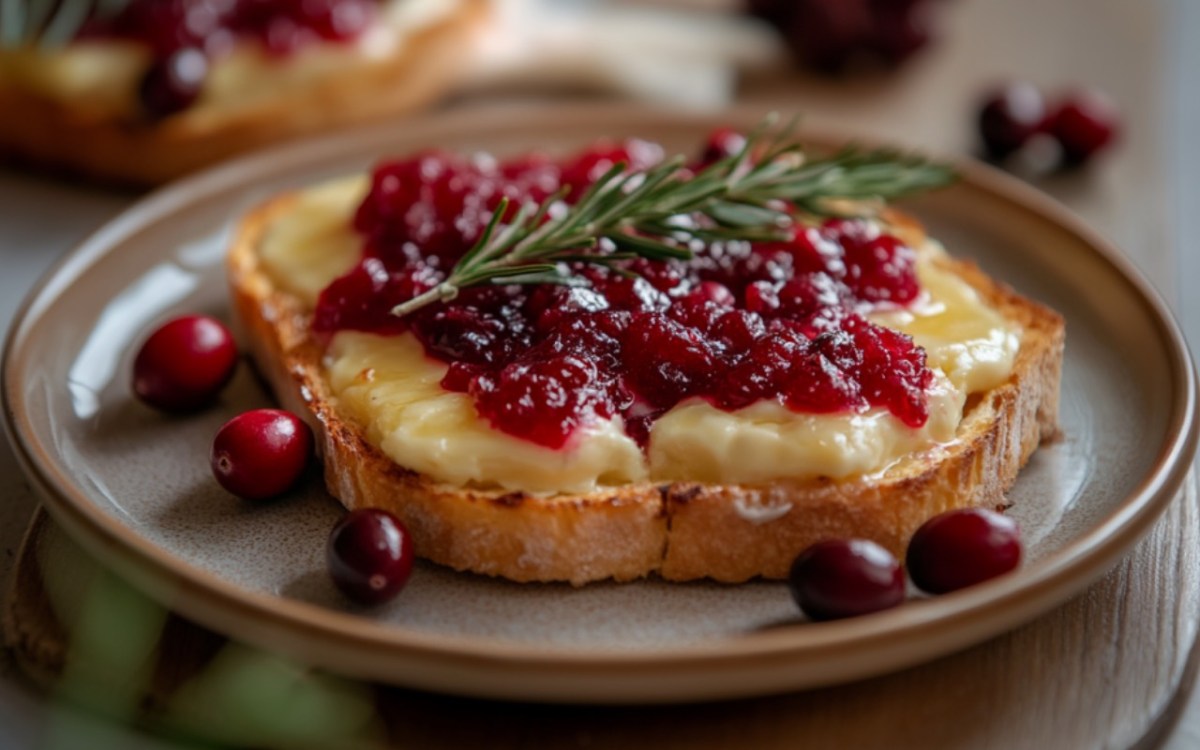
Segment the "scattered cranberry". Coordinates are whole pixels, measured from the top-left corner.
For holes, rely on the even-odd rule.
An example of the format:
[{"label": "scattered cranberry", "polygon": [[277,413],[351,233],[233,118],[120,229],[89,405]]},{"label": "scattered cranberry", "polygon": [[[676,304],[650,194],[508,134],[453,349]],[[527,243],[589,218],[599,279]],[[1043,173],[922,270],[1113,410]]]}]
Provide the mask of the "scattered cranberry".
[{"label": "scattered cranberry", "polygon": [[149,405],[165,411],[182,413],[196,410],[210,404],[232,377],[237,361],[237,350],[233,337],[223,324],[209,316],[193,315],[174,319],[155,330],[142,346],[135,359],[133,369],[133,390],[140,399]]},{"label": "scattered cranberry", "polygon": [[784,30],[787,40],[798,58],[811,68],[824,72],[836,72],[842,70],[867,44],[874,31],[871,10],[865,0],[801,0],[794,3],[793,15]]},{"label": "scattered cranberry", "polygon": [[327,548],[327,562],[333,581],[341,591],[351,598],[363,604],[380,604],[396,596],[408,581],[413,567],[414,557],[410,535],[404,525],[393,515],[383,510],[370,508],[351,511],[336,524],[329,538]]},{"label": "scattered cranberry", "polygon": [[897,65],[928,44],[931,38],[931,4],[925,0],[747,0],[747,11],[771,23],[783,33],[797,60],[813,69],[824,72],[840,72],[858,58],[871,58],[888,65]]},{"label": "scattered cranberry", "polygon": [[898,65],[927,45],[932,37],[931,5],[923,0],[873,0],[871,4],[874,13],[872,34],[867,44],[889,64]]},{"label": "scattered cranberry", "polygon": [[1062,146],[1065,158],[1069,164],[1081,164],[1115,140],[1118,129],[1118,116],[1115,106],[1109,98],[1096,90],[1086,89],[1074,93],[1068,97],[1053,116],[1050,126],[1050,131]]},{"label": "scattered cranberry", "polygon": [[953,591],[985,581],[1015,569],[1020,562],[1022,551],[1018,527],[1013,520],[1002,514],[982,508],[952,510],[932,518],[917,530],[909,545],[906,562],[909,575],[917,587],[927,592],[937,594]]},{"label": "scattered cranberry", "polygon": [[194,48],[184,48],[152,64],[143,78],[139,90],[139,96],[144,112],[152,118],[159,119],[174,114],[190,107],[199,97],[208,73],[208,62],[204,53]]},{"label": "scattered cranberry", "polygon": [[197,98],[209,69],[205,54],[219,56],[228,52],[240,39],[258,42],[270,55],[287,55],[312,43],[348,41],[361,35],[376,17],[378,0],[175,0],[129,0],[114,14],[95,14],[82,25],[79,37],[128,40],[147,48],[154,60],[139,89],[145,113],[156,119],[187,109]]},{"label": "scattered cranberry", "polygon": [[211,457],[211,469],[219,483],[231,493],[248,500],[264,500],[281,494],[294,485],[305,469],[313,450],[313,438],[309,426],[290,412],[274,409],[258,409],[241,414],[228,422],[218,431],[214,440]]},{"label": "scattered cranberry", "polygon": [[825,541],[812,545],[797,558],[790,570],[789,585],[793,598],[802,610],[814,620],[831,620],[863,615],[899,605],[905,599],[905,584],[903,572],[893,555],[876,543],[866,540],[854,539]]},{"label": "scattered cranberry", "polygon": [[978,122],[979,131],[989,156],[995,159],[1002,159],[1020,148],[1036,133],[1042,128],[1046,118],[1046,108],[1040,91],[1031,83],[1017,82],[1006,86],[994,92],[988,97],[979,111]]},{"label": "scattered cranberry", "polygon": [[1007,167],[1019,172],[1037,175],[1058,167],[1080,165],[1108,146],[1118,135],[1118,116],[1114,105],[1104,94],[1092,89],[1082,89],[1068,96],[1056,106],[1048,109],[1039,90],[1030,83],[1014,83],[996,91],[984,101],[978,115],[978,127],[987,155],[995,160],[1004,160]]}]

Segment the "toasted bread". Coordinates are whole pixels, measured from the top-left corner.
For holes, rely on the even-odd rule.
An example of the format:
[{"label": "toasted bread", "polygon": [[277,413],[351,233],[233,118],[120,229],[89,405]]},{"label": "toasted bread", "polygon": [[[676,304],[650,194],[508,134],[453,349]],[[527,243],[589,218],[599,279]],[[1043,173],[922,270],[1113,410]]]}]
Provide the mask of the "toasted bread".
[{"label": "toasted bread", "polygon": [[1055,435],[1065,325],[1059,315],[989,278],[973,264],[946,258],[938,261],[968,283],[989,304],[1023,332],[1011,376],[999,387],[969,396],[956,441],[903,458],[878,475],[849,479],[770,483],[759,486],[647,482],[581,494],[547,496],[450,486],[396,464],[368,441],[364,429],[341,412],[322,371],[323,348],[310,333],[311,310],[273,285],[257,253],[267,227],[290,209],[295,197],[285,195],[251,212],[241,224],[227,259],[234,313],[255,362],[283,405],[306,417],[317,433],[329,491],[348,508],[379,507],[397,514],[411,530],[417,555],[453,568],[520,581],[568,581],[576,585],[609,578],[625,581],[653,574],[675,581],[707,578],[738,583],[756,577],[783,579],[800,550],[824,538],[871,538],[900,556],[914,530],[929,517],[952,508],[1005,505],[1005,493],[1040,442]]},{"label": "toasted bread", "polygon": [[136,113],[113,111],[84,102],[52,97],[22,84],[20,77],[6,77],[0,66],[0,111],[8,114],[0,119],[0,157],[37,167],[56,169],[109,183],[143,187],[159,184],[238,154],[291,139],[410,112],[428,104],[445,94],[460,77],[469,56],[462,54],[489,14],[485,0],[464,0],[451,15],[414,33],[386,55],[364,57],[336,70],[323,70],[305,86],[261,93],[232,107],[193,107],[159,121],[147,120]]}]

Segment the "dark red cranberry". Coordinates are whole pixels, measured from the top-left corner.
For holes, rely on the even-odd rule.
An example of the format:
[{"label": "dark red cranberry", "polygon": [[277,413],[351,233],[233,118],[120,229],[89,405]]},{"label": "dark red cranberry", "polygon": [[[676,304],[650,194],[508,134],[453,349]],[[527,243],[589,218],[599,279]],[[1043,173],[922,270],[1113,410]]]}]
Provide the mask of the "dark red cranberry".
[{"label": "dark red cranberry", "polygon": [[332,40],[345,40],[355,38],[367,28],[374,16],[375,4],[372,0],[305,0],[299,4],[299,16],[302,23],[310,28],[323,39]]},{"label": "dark red cranberry", "polygon": [[884,61],[893,65],[901,63],[928,44],[932,37],[930,4],[924,0],[872,0],[873,20],[873,30],[868,45],[882,57]]},{"label": "dark red cranberry", "polygon": [[932,37],[930,19],[933,5],[925,0],[747,0],[747,11],[768,21],[783,32],[797,59],[809,67],[826,72],[840,72],[852,59],[865,55],[892,65],[900,63],[928,44]]},{"label": "dark red cranberry", "polygon": [[733,307],[736,303],[736,298],[726,285],[713,281],[703,281],[688,295],[691,300],[711,302],[721,307]]},{"label": "dark red cranberry", "polygon": [[765,316],[772,314],[780,308],[781,304],[778,294],[778,289],[774,283],[765,281],[756,281],[748,285],[745,290],[745,307],[748,311]]},{"label": "dark red cranberry", "polygon": [[999,513],[981,508],[970,508],[949,511],[932,518],[919,528],[910,541],[906,561],[909,575],[917,587],[927,592],[937,594],[950,592],[982,582],[1011,571],[1017,567],[1022,555],[1019,529],[1013,520]]},{"label": "dark red cranberry", "polygon": [[929,413],[924,391],[932,382],[932,373],[926,368],[925,351],[914,345],[911,337],[893,330],[873,324],[855,314],[845,319],[841,326],[852,335],[856,365],[850,371],[855,373],[863,394],[868,403],[884,406],[908,426],[917,427],[925,424]]},{"label": "dark red cranberry", "polygon": [[133,365],[133,391],[147,405],[169,412],[185,412],[194,411],[211,403],[232,377],[238,358],[236,344],[228,329],[216,319],[207,316],[191,315],[171,320],[153,332],[139,350]]},{"label": "dark red cranberry", "polygon": [[388,511],[372,508],[362,508],[350,512],[337,523],[330,534],[327,546],[327,564],[335,584],[345,595],[362,604],[377,605],[392,599],[403,589],[410,577],[415,559],[410,534],[402,522]]},{"label": "dark red cranberry", "polygon": [[806,356],[811,347],[809,340],[801,334],[790,330],[782,330],[757,338],[735,364],[723,373],[718,386],[714,391],[716,403],[725,409],[739,409],[778,393],[781,385],[796,362]]},{"label": "dark red cranberry", "polygon": [[740,354],[748,351],[755,341],[765,335],[766,329],[761,317],[746,310],[734,309],[728,311],[719,318],[712,327],[709,334],[712,341],[723,348],[727,354]]},{"label": "dark red cranberry", "polygon": [[293,486],[305,470],[313,449],[313,436],[307,424],[290,412],[276,409],[256,409],[234,417],[221,428],[214,439],[211,457],[211,468],[218,482],[231,493],[247,500],[264,500],[281,494]]},{"label": "dark red cranberry", "polygon": [[794,0],[745,0],[746,11],[750,14],[760,17],[783,29],[791,15],[795,4]]},{"label": "dark red cranberry", "polygon": [[584,417],[593,415],[609,416],[607,392],[597,377],[596,365],[583,358],[569,355],[530,361],[518,361],[508,365],[495,376],[480,376],[471,384],[471,393],[475,398],[479,412],[500,430],[553,449],[562,448]]},{"label": "dark red cranberry", "polygon": [[1049,128],[1062,147],[1066,161],[1071,164],[1083,163],[1113,142],[1118,133],[1119,119],[1115,105],[1106,95],[1093,89],[1086,89],[1071,94],[1053,115]]},{"label": "dark red cranberry", "polygon": [[872,12],[866,0],[796,0],[795,7],[784,31],[785,36],[797,58],[815,70],[831,73],[841,71],[872,37],[875,32]]},{"label": "dark red cranberry", "polygon": [[1046,107],[1041,93],[1034,85],[1024,82],[1017,82],[1005,86],[993,92],[985,100],[978,112],[978,129],[988,155],[995,159],[1001,159],[1020,148],[1036,133],[1042,128],[1046,119]]},{"label": "dark red cranberry", "polygon": [[860,616],[899,605],[905,599],[905,583],[902,569],[892,554],[878,544],[868,540],[828,540],[812,545],[799,556],[791,567],[788,584],[793,598],[804,613],[815,620],[829,620]]},{"label": "dark red cranberry", "polygon": [[375,15],[376,0],[128,0],[118,14],[88,20],[79,36],[130,40],[148,47],[153,57],[160,61],[185,48],[201,49],[213,55],[224,55],[240,40],[254,40],[271,54],[287,54],[317,41],[343,41],[357,37],[368,28]]},{"label": "dark red cranberry", "polygon": [[204,53],[198,49],[189,47],[176,51],[152,64],[143,78],[139,90],[139,96],[144,112],[153,119],[160,119],[187,109],[198,99],[208,75],[208,60]]},{"label": "dark red cranberry", "polygon": [[694,329],[686,327],[666,316],[658,313],[640,313],[635,316],[628,329],[623,343],[627,380],[639,395],[652,406],[669,407],[691,395],[704,392],[716,365],[714,354],[705,339]]}]

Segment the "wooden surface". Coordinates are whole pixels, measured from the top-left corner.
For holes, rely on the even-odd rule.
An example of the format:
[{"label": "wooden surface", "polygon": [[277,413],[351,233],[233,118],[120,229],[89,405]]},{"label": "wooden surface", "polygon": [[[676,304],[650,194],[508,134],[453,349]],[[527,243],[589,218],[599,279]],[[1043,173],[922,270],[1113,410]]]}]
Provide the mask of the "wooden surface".
[{"label": "wooden surface", "polygon": [[[1195,495],[1174,506],[1133,554],[1082,596],[1020,630],[940,662],[857,685],[770,699],[699,707],[616,711],[580,708],[516,707],[387,690],[377,698],[392,717],[390,736],[403,747],[690,747],[821,747],[820,732],[838,729],[845,747],[1068,748],[1151,746],[1162,737],[1191,684],[1188,656],[1196,634],[1199,537]],[[1197,103],[1194,65],[1177,62],[1173,78],[1167,71],[1170,55],[1191,61],[1200,18],[1190,0],[1150,3],[1127,0],[1009,0],[962,0],[938,4],[945,21],[941,43],[895,75],[834,82],[804,75],[756,76],[745,83],[740,97],[769,107],[779,102],[809,110],[813,124],[873,134],[953,154],[974,149],[969,121],[980,91],[997,80],[1026,77],[1053,92],[1079,83],[1103,86],[1125,114],[1125,132],[1117,150],[1090,170],[1043,179],[1039,185],[1121,246],[1170,300],[1174,298],[1179,268],[1195,268],[1200,255],[1189,243],[1174,242],[1172,228],[1195,224],[1195,205],[1174,203],[1171,195],[1200,194],[1200,172],[1184,169],[1200,156],[1194,128],[1186,128],[1168,94]],[[7,324],[24,289],[49,261],[133,198],[0,171],[0,322]],[[14,666],[13,654],[47,680],[61,664],[63,641],[49,628],[10,653],[0,653],[0,746],[98,747],[161,749],[167,745],[62,710],[56,696],[32,686]],[[16,573],[19,539],[37,504],[0,436],[0,576]],[[13,620],[37,627],[48,617],[40,566],[21,565],[16,579],[29,593],[16,597]],[[57,531],[37,535],[36,545],[72,579],[94,570]],[[222,641],[169,619],[173,652],[203,657]],[[1200,702],[1194,693],[1181,725],[1165,742],[1169,750],[1200,748]],[[178,684],[184,675],[167,671],[165,686]],[[1172,251],[1176,245],[1192,252],[1182,259]],[[702,0],[715,7],[732,0]]]},{"label": "wooden surface", "polygon": [[[1082,596],[1025,627],[954,656],[896,674],[849,685],[769,698],[691,706],[640,708],[591,708],[498,703],[436,696],[391,688],[376,688],[380,744],[409,748],[537,747],[650,749],[751,747],[768,749],[798,746],[850,748],[1045,748],[1154,747],[1170,728],[1195,678],[1196,611],[1200,608],[1200,515],[1192,482],[1131,556]],[[62,624],[79,619],[77,608],[97,579],[96,565],[39,511],[22,548],[4,607],[5,636],[22,668],[43,685],[53,685],[71,665],[68,631]],[[164,620],[153,668],[140,689],[141,720],[160,726],[171,723],[172,696],[203,678],[225,646],[220,637],[175,617]],[[111,671],[89,683],[77,670],[70,692],[80,701],[102,700],[113,688]]]}]

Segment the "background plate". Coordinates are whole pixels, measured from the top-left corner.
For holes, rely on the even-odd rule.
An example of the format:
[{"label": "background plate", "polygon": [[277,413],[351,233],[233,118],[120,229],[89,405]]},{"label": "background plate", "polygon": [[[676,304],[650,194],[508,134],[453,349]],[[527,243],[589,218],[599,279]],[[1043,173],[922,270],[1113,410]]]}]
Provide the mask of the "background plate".
[{"label": "background plate", "polygon": [[672,584],[520,585],[420,565],[404,595],[381,609],[357,610],[339,598],[324,572],[324,540],[341,509],[313,480],[303,489],[269,506],[248,506],[223,493],[210,478],[207,458],[212,435],[228,417],[270,401],[245,366],[217,408],[186,418],[164,417],[131,400],[128,390],[130,364],[141,337],[157,323],[187,310],[226,315],[221,259],[235,217],[276,191],[365,168],[380,155],[430,147],[510,153],[536,148],[562,154],[600,137],[638,136],[660,141],[671,151],[693,151],[716,124],[754,125],[762,112],[686,115],[609,107],[483,113],[463,111],[299,145],[234,163],[154,194],[96,233],[54,268],[28,301],[5,351],[4,410],[22,461],[59,523],[87,549],[168,606],[217,631],[348,675],[471,695],[557,701],[662,702],[745,696],[838,682],[892,670],[959,649],[1032,618],[1101,575],[1165,507],[1183,480],[1196,440],[1194,372],[1178,331],[1152,290],[1114,252],[1047,199],[991,170],[966,164],[960,185],[907,203],[953,253],[978,260],[989,272],[1065,314],[1068,333],[1062,404],[1063,439],[1039,451],[1010,494],[1027,539],[1028,562],[1015,574],[969,590],[850,621],[803,625],[782,583]]}]

